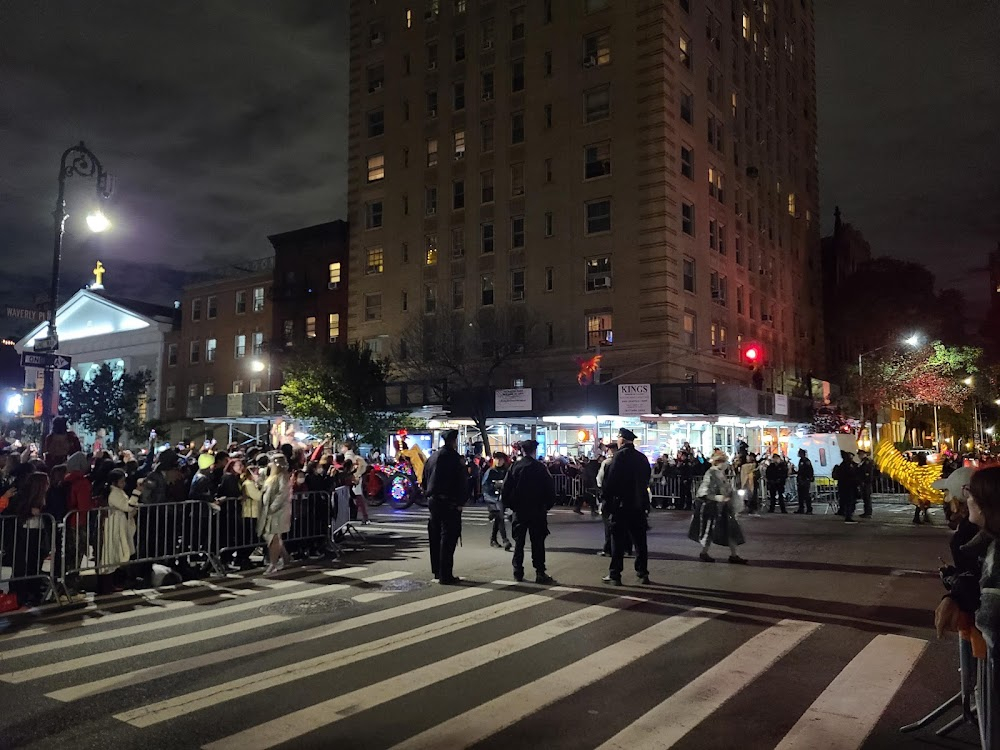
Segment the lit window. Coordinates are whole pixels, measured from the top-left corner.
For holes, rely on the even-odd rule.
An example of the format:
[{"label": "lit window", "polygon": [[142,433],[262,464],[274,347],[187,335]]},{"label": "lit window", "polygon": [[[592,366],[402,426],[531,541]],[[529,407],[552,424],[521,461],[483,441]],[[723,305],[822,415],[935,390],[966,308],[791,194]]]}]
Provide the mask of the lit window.
[{"label": "lit window", "polygon": [[430,266],[436,265],[438,260],[438,243],[436,234],[430,234],[425,237],[425,265]]},{"label": "lit window", "polygon": [[412,9],[408,8],[405,11],[405,24],[407,29],[412,28],[413,18],[413,13]]},{"label": "lit window", "polygon": [[203,394],[205,397],[214,395],[214,383],[210,381],[204,384],[203,389]]},{"label": "lit window", "polygon": [[523,301],[525,297],[525,273],[524,269],[511,270],[511,301]]},{"label": "lit window", "polygon": [[750,36],[750,19],[748,13],[742,13],[742,35],[744,40],[749,40]]},{"label": "lit window", "polygon": [[263,354],[264,346],[264,333],[259,331],[254,333],[251,335],[252,349],[252,355],[259,355]]},{"label": "lit window", "polygon": [[489,254],[494,252],[494,242],[495,238],[494,225],[492,222],[486,222],[481,225],[481,252],[484,254]]},{"label": "lit window", "polygon": [[246,310],[247,294],[245,290],[240,290],[236,292],[235,299],[236,302],[235,309],[236,314],[245,314]]},{"label": "lit window", "polygon": [[587,316],[586,323],[587,344],[588,348],[603,346],[609,346],[613,344],[612,316],[609,312]]},{"label": "lit window", "polygon": [[210,363],[215,361],[217,346],[217,340],[213,338],[206,340],[205,347],[205,361]]},{"label": "lit window", "polygon": [[586,291],[598,291],[612,288],[612,284],[611,261],[610,257],[604,256],[586,260]]},{"label": "lit window", "polygon": [[367,259],[365,273],[369,275],[382,273],[384,269],[384,254],[382,246],[375,246],[367,249]]},{"label": "lit window", "polygon": [[523,249],[525,245],[525,216],[515,216],[511,218],[511,245],[512,249]]},{"label": "lit window", "polygon": [[787,203],[789,215],[795,217],[796,215],[796,195],[793,193],[788,194],[788,199]]},{"label": "lit window", "polygon": [[341,281],[341,262],[331,262],[328,266],[328,282],[331,287],[336,287]]},{"label": "lit window", "polygon": [[364,321],[376,321],[382,319],[382,293],[364,294]]},{"label": "lit window", "polygon": [[265,298],[265,289],[262,287],[257,287],[253,289],[253,312],[260,312],[264,310]]},{"label": "lit window", "polygon": [[588,91],[584,93],[585,103],[585,121],[589,123],[601,120],[606,119],[610,116],[610,87],[606,85]]},{"label": "lit window", "polygon": [[340,313],[330,313],[328,316],[328,339],[330,343],[334,343],[339,339],[340,331]]},{"label": "lit window", "polygon": [[232,389],[231,393],[238,394],[242,393],[243,389],[243,380],[234,380],[233,382]]},{"label": "lit window", "polygon": [[685,312],[683,316],[683,321],[684,341],[685,345],[691,348],[696,348],[697,343],[696,330],[696,318],[694,314]]},{"label": "lit window", "polygon": [[682,65],[691,70],[692,64],[692,41],[690,37],[682,33],[679,38],[679,58]]},{"label": "lit window", "polygon": [[493,274],[483,274],[481,277],[481,302],[482,306],[492,306],[494,303],[494,279]]},{"label": "lit window", "polygon": [[307,339],[316,339],[316,316],[308,316],[305,320],[305,335]]},{"label": "lit window", "polygon": [[428,167],[436,166],[438,162],[438,142],[436,138],[427,139],[426,146],[427,159],[426,162]]},{"label": "lit window", "polygon": [[246,357],[246,334],[237,334],[234,339],[234,358],[238,359]]},{"label": "lit window", "polygon": [[611,231],[611,203],[610,199],[605,199],[601,200],[589,202],[585,205],[586,220],[586,234],[592,234]]},{"label": "lit window", "polygon": [[511,179],[511,195],[515,197],[520,196],[524,194],[524,167],[523,163],[516,163],[511,165],[510,171]]},{"label": "lit window", "polygon": [[464,158],[466,149],[465,136],[465,131],[464,130],[458,130],[453,133],[453,139],[454,155],[455,159],[460,159]]},{"label": "lit window", "polygon": [[493,170],[489,170],[481,173],[481,203],[492,203],[494,200],[494,174]]},{"label": "lit window", "polygon": [[610,33],[606,30],[585,36],[584,45],[584,67],[604,66],[611,62],[610,41]]},{"label": "lit window", "polygon": [[684,258],[682,264],[683,288],[686,292],[694,293],[696,282],[696,263],[694,259],[690,258]]},{"label": "lit window", "polygon": [[188,387],[188,394],[189,398],[197,398],[199,394],[199,388],[198,384],[190,384]]},{"label": "lit window", "polygon": [[606,141],[599,143],[589,145],[585,147],[585,179],[591,179],[606,176],[611,174],[611,164],[610,141]]},{"label": "lit window", "polygon": [[432,284],[426,284],[424,291],[424,312],[430,314],[436,312],[436,286]]}]

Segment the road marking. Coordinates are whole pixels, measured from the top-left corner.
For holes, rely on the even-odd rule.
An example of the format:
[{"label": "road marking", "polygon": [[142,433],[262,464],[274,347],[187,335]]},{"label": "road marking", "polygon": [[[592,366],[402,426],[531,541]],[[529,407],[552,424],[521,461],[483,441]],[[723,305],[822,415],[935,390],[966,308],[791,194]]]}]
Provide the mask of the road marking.
[{"label": "road marking", "polygon": [[[493,592],[495,588],[459,588],[449,593],[317,627],[284,635],[281,639],[261,640],[222,650],[186,658],[164,664],[151,666],[111,677],[69,687],[49,693],[47,697],[67,702],[125,687],[129,687],[166,676],[242,658],[254,658],[260,653],[377,624]],[[514,584],[497,583],[502,586]]]},{"label": "road marking", "polygon": [[673,746],[688,733],[775,664],[777,660],[797,646],[804,639],[820,627],[818,623],[784,620],[753,637],[717,664],[683,687],[602,745],[597,750],[664,750]]},{"label": "road marking", "polygon": [[107,663],[212,639],[259,628],[292,619],[286,616],[273,615],[247,620],[243,620],[211,629],[123,648],[98,653],[87,656],[0,675],[0,680],[10,683],[20,683]]},{"label": "road marking", "polygon": [[[306,708],[288,714],[203,746],[203,750],[264,750],[300,737],[310,732],[396,699],[400,696],[412,693],[499,659],[541,644],[595,622],[621,610],[606,606],[594,605],[502,639],[489,643]],[[618,599],[618,605],[623,609],[636,605],[634,600]]]},{"label": "road marking", "polygon": [[649,654],[656,649],[682,636],[722,612],[718,610],[696,609],[670,617],[646,629],[580,660],[431,728],[393,747],[392,750],[429,750],[446,747],[454,748],[471,746],[555,702],[570,695]]},{"label": "road marking", "polygon": [[[196,606],[205,606],[203,600],[172,600],[159,596],[148,598],[144,608],[118,613],[113,612],[106,615],[73,622],[54,625],[33,627],[22,631],[0,636],[0,642],[4,642],[42,635],[47,635],[100,625],[113,624],[128,620]],[[298,586],[299,584],[324,580],[317,575],[304,578],[283,580],[279,579],[271,579],[269,589],[273,591]],[[68,615],[103,611],[103,607],[120,606],[132,603],[127,600],[117,600],[113,603],[94,603],[98,606],[66,614]],[[366,570],[363,566],[350,568],[336,569],[337,574],[345,575]],[[135,604],[141,604],[142,600],[136,597]],[[47,650],[51,644],[46,644],[41,650]],[[0,655],[10,657],[9,653]],[[94,639],[97,635],[86,638]]]},{"label": "road marking", "polygon": [[371,592],[362,594],[352,597],[352,600],[363,603],[366,603],[392,597],[398,594],[400,592]]},{"label": "road marking", "polygon": [[[324,593],[344,590],[350,588],[350,584],[330,584],[292,592],[219,607],[186,615],[104,631],[97,633],[77,636],[50,642],[44,642],[6,652],[0,655],[4,661],[23,656],[105,640],[159,630],[259,608],[273,603],[309,597]],[[327,576],[323,573],[299,579],[295,583],[304,583],[325,581]],[[402,571],[394,573],[396,577],[402,577],[410,574]],[[373,577],[379,580],[386,580],[383,575]]]},{"label": "road marking", "polygon": [[897,635],[878,635],[853,659],[827,687],[806,711],[779,744],[775,750],[855,750],[861,746],[894,695],[902,685],[926,646],[926,641]]},{"label": "road marking", "polygon": [[552,602],[554,598],[544,595],[524,595],[508,601],[469,612],[407,631],[403,637],[398,633],[382,638],[231,681],[117,714],[115,718],[140,728],[149,726],[232,700],[403,648],[535,606]]}]

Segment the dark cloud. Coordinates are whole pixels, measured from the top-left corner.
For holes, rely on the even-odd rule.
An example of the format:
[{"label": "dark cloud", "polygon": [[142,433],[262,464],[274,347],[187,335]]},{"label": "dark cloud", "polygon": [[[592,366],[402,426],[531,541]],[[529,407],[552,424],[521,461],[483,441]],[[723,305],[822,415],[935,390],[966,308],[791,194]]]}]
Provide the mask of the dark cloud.
[{"label": "dark cloud", "polygon": [[820,168],[824,231],[831,231],[834,205],[840,205],[846,219],[863,231],[877,254],[891,255],[925,264],[936,274],[939,287],[956,286],[968,295],[974,307],[981,310],[990,283],[982,265],[1000,240],[1000,144],[995,128],[1000,116],[1000,50],[995,37],[1000,24],[1000,5],[990,0],[973,0],[944,4],[930,0],[816,0]]},{"label": "dark cloud", "polygon": [[267,234],[343,217],[346,209],[346,108],[349,67],[347,2],[292,0],[271,3],[230,0],[172,0],[168,3],[128,0],[21,0],[0,3],[0,251],[19,265],[0,284],[13,299],[28,302],[47,287],[58,159],[65,147],[84,139],[118,180],[110,211],[116,228],[96,242],[84,235],[82,220],[94,201],[94,183],[71,179],[64,266],[63,300],[86,281],[98,256],[108,268],[108,290],[170,302],[186,279],[203,276],[218,259],[255,258],[270,254]]}]

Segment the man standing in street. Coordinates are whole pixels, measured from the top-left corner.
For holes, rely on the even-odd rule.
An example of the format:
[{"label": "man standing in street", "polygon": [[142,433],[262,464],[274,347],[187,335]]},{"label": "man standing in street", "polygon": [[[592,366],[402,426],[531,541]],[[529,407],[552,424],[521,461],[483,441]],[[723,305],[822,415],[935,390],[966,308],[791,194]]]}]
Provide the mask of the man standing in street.
[{"label": "man standing in street", "polygon": [[860,482],[859,490],[863,503],[863,509],[862,518],[872,518],[872,495],[875,469],[875,465],[867,451],[859,449],[858,454],[859,459],[858,468],[858,474]]},{"label": "man standing in street", "polygon": [[650,504],[649,487],[651,468],[648,459],[633,446],[637,435],[625,428],[621,428],[618,437],[619,450],[607,468],[602,483],[604,510],[611,532],[611,560],[609,574],[602,581],[621,586],[625,549],[631,539],[635,549],[635,570],[641,583],[646,584],[650,583],[648,567],[647,532],[647,512]]},{"label": "man standing in street", "polygon": [[443,585],[456,584],[460,579],[453,575],[454,552],[461,534],[461,511],[468,495],[468,475],[462,459],[457,450],[458,430],[447,430],[443,436],[444,446],[431,455],[423,469],[422,486],[430,513],[428,525],[431,566],[434,577]]},{"label": "man standing in street", "polygon": [[815,479],[814,469],[812,464],[805,449],[799,449],[798,453],[799,461],[796,476],[796,482],[798,503],[797,514],[813,514],[811,493],[810,492],[812,483]]},{"label": "man standing in street", "polygon": [[857,524],[857,520],[853,518],[859,489],[859,472],[852,453],[841,450],[842,461],[833,468],[832,477],[837,483],[841,514],[845,516],[845,522],[849,524]]},{"label": "man standing in street", "polygon": [[787,513],[785,501],[785,485],[788,474],[788,466],[783,457],[778,453],[774,453],[765,471],[765,477],[769,501],[769,512],[774,514],[776,503],[780,506],[781,513]]},{"label": "man standing in street", "polygon": [[553,479],[546,469],[535,457],[538,445],[534,439],[521,442],[523,456],[509,472],[503,486],[502,495],[503,505],[513,511],[512,533],[514,538],[513,573],[518,583],[524,580],[523,558],[526,536],[530,536],[532,561],[536,574],[535,582],[541,584],[551,584],[556,582],[546,572],[544,540],[548,533],[546,514],[555,502],[556,498]]}]

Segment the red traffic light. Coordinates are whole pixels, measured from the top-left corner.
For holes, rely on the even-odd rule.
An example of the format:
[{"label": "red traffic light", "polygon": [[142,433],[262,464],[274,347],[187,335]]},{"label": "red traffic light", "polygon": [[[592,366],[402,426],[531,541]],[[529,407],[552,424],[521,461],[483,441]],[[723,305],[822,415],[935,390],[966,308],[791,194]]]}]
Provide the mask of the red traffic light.
[{"label": "red traffic light", "polygon": [[765,357],[765,353],[763,348],[759,342],[747,342],[742,349],[742,359],[743,363],[755,369],[763,365]]},{"label": "red traffic light", "polygon": [[757,361],[760,355],[758,348],[753,345],[745,350],[744,357],[747,361],[752,363]]}]

